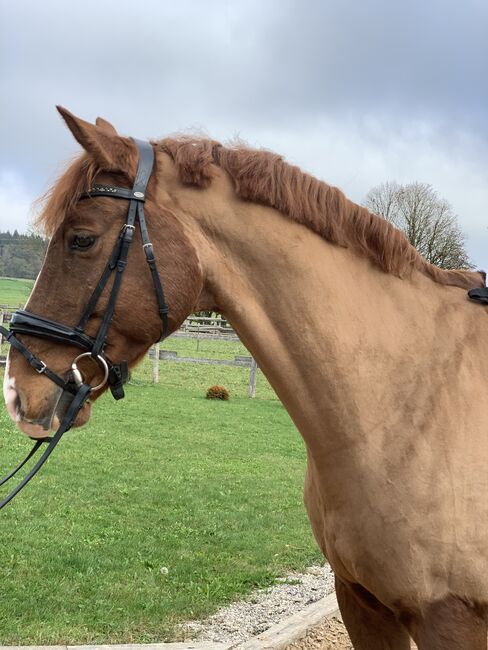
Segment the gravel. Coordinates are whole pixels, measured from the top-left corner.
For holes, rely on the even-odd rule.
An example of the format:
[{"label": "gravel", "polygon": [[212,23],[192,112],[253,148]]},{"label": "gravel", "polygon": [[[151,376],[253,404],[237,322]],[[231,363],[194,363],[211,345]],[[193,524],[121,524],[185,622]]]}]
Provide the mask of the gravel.
[{"label": "gravel", "polygon": [[256,591],[245,599],[234,603],[219,610],[206,620],[187,623],[184,629],[185,634],[202,641],[209,641],[232,644],[244,641],[266,630],[270,627],[314,602],[334,591],[334,577],[329,565],[311,567],[304,573],[292,573],[278,580],[276,585],[266,589]]}]

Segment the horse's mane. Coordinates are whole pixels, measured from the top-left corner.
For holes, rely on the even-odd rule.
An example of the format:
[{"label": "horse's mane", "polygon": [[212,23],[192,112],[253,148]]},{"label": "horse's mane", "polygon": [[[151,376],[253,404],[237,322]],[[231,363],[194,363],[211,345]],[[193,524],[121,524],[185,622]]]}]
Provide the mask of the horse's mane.
[{"label": "horse's mane", "polygon": [[[437,283],[465,288],[482,287],[485,283],[484,273],[465,270],[444,270],[426,261],[409,242],[405,235],[383,218],[348,200],[341,191],[285,162],[282,157],[272,152],[251,149],[241,144],[226,148],[214,140],[182,136],[153,142],[157,149],[166,153],[174,160],[182,183],[207,188],[215,175],[217,166],[226,171],[233,182],[236,194],[241,198],[272,207],[315,232],[331,243],[352,248],[366,257],[385,272],[401,277],[409,276],[414,268],[419,270]],[[48,235],[52,235],[80,194],[91,185],[99,170],[91,158],[84,154],[71,165],[44,197],[44,208],[37,222]]]},{"label": "horse's mane", "polygon": [[304,225],[332,243],[353,248],[368,258],[376,265],[386,272],[402,277],[409,275],[413,269],[418,269],[438,283],[466,288],[485,285],[484,273],[461,270],[444,270],[426,261],[410,243],[404,234],[385,219],[352,202],[338,189],[303,172],[297,167],[286,163],[281,156],[272,152],[251,149],[241,144],[227,148],[215,141],[183,136],[163,140],[155,143],[157,147],[170,155],[178,169],[182,183],[205,187],[209,185],[215,173],[215,164],[226,171],[232,179],[236,193],[239,197],[275,208],[292,219]]}]

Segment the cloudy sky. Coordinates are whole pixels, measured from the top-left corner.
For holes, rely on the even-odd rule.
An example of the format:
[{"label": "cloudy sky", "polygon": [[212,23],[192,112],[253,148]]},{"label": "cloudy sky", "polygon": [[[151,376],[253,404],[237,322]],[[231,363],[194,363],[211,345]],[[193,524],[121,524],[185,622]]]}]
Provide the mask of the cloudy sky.
[{"label": "cloudy sky", "polygon": [[76,3],[63,0],[0,0],[0,229],[25,230],[33,215],[29,207],[78,148],[53,107],[58,102],[89,121],[100,115],[112,121],[121,133],[144,138],[195,128],[223,141],[239,136],[252,145],[272,149],[321,178],[342,188],[351,199],[361,202],[369,188],[387,180],[428,182],[455,207],[474,263],[488,270],[488,2],[484,0],[180,0],[85,0]]}]

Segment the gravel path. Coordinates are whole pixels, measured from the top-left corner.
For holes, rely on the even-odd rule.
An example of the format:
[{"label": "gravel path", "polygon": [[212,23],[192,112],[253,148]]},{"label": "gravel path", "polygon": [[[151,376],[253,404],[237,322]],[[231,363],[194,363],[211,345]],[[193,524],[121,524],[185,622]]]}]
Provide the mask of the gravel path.
[{"label": "gravel path", "polygon": [[[331,568],[327,565],[311,567],[304,573],[292,573],[279,580],[278,584],[266,589],[257,591],[244,600],[239,601],[221,609],[205,621],[195,621],[186,624],[184,630],[186,634],[202,641],[211,641],[231,644],[244,641],[266,630],[276,623],[301,610],[308,605],[333,592],[334,588],[334,580]],[[305,648],[314,646],[302,646]],[[332,646],[339,648],[343,646]]]},{"label": "gravel path", "polygon": [[[184,635],[193,637],[197,640],[219,643],[237,644],[263,632],[275,624],[280,622],[334,591],[334,577],[329,565],[311,567],[304,573],[292,573],[278,580],[276,585],[266,589],[256,591],[247,598],[220,609],[212,616],[202,621],[193,621],[184,626]],[[343,623],[333,616],[310,630],[304,638],[289,645],[286,650],[354,650]],[[417,648],[412,642],[412,650]]]}]

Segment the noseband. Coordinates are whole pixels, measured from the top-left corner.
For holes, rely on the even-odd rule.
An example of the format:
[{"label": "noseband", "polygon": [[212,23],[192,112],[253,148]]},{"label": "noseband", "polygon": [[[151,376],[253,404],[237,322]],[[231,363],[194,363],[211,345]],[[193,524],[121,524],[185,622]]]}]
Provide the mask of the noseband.
[{"label": "noseband", "polygon": [[[16,311],[12,317],[9,331],[0,326],[0,332],[5,338],[27,361],[32,368],[52,381],[73,397],[57,431],[52,438],[45,438],[37,441],[27,456],[19,465],[0,481],[0,486],[10,480],[35,454],[44,442],[48,443],[47,448],[28,474],[0,503],[0,510],[30,481],[43,465],[64,433],[70,429],[82,407],[93,391],[100,390],[107,382],[115,399],[124,398],[123,385],[128,377],[128,362],[113,363],[104,353],[108,332],[112,321],[123,274],[126,267],[129,248],[132,242],[137,223],[140,231],[146,260],[149,267],[158,303],[158,309],[162,324],[161,339],[168,333],[168,307],[165,302],[164,294],[146,224],[144,210],[147,187],[154,166],[154,151],[149,143],[133,139],[139,153],[138,167],[133,189],[96,184],[78,198],[107,197],[130,201],[126,222],[123,226],[104,270],[77,324],[72,327],[23,310]],[[50,369],[17,338],[18,334],[40,337],[75,346],[84,350],[74,360],[66,379]],[[105,313],[97,333],[93,338],[85,333],[86,326],[95,309],[100,297],[113,273],[114,277]],[[91,386],[85,383],[77,362],[82,358],[90,358],[103,370],[103,379],[97,386]]]}]

